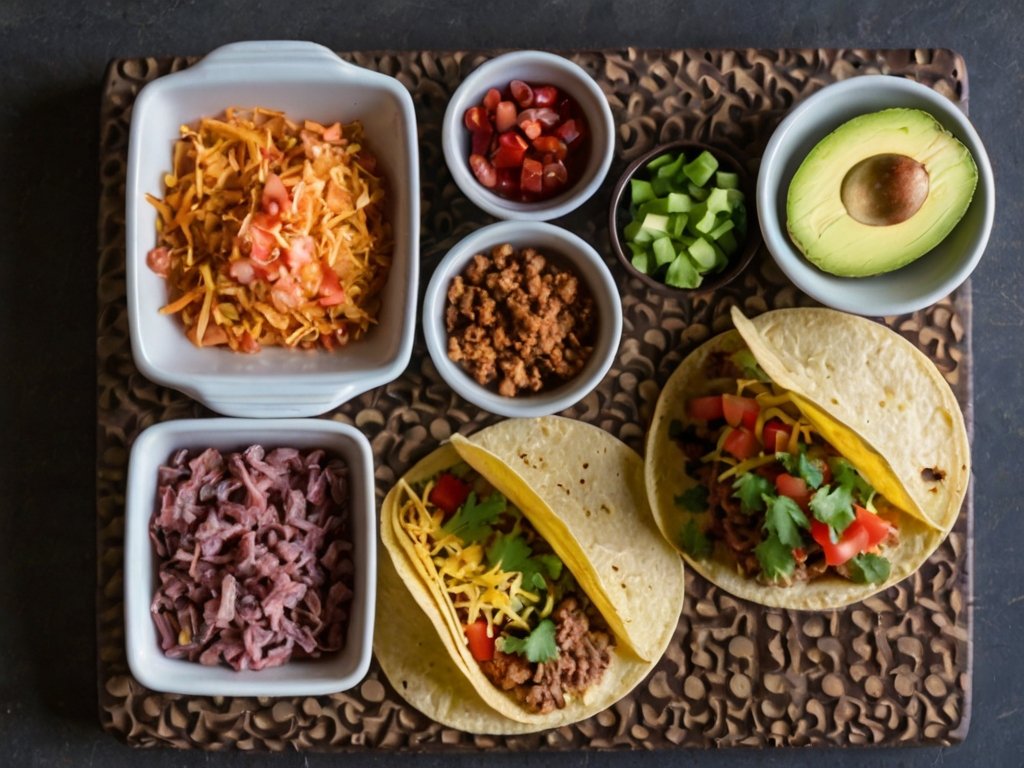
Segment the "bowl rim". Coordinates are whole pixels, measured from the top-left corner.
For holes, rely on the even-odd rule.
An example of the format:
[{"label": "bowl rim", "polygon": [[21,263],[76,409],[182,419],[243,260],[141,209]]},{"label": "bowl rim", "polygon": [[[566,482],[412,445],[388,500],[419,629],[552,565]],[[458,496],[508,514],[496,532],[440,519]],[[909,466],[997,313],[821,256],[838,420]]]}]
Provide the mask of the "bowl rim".
[{"label": "bowl rim", "polygon": [[[377,533],[372,451],[367,437],[350,425],[326,419],[269,419],[193,418],[167,420],[147,427],[136,438],[130,450],[126,485],[123,572],[124,621],[126,658],[130,672],[140,683],[155,691],[185,695],[268,696],[325,695],[351,689],[364,679],[370,667],[376,606]],[[330,451],[344,445],[350,478],[359,477],[350,484],[350,533],[353,545],[363,551],[356,553],[354,591],[344,649],[319,659],[294,660],[271,670],[237,672],[225,666],[205,666],[185,660],[168,659],[159,648],[146,650],[142,647],[155,636],[150,610],[156,556],[149,538],[149,523],[156,504],[157,469],[169,459],[155,454],[165,443],[177,448],[207,445],[204,441],[241,446],[254,439],[248,435],[281,434],[278,445],[287,445],[289,434],[300,448],[322,447]],[[337,673],[288,677],[289,665],[300,664],[308,669],[338,665]],[[191,679],[173,673],[183,664],[204,674]]]},{"label": "bowl rim", "polygon": [[[419,243],[420,213],[418,145],[415,109],[409,91],[393,78],[346,61],[321,44],[293,40],[234,42],[214,49],[189,68],[157,78],[140,89],[130,124],[126,186],[126,287],[130,346],[135,367],[149,380],[181,392],[220,414],[241,417],[305,417],[321,415],[363,392],[396,379],[407,366],[412,354],[419,280]],[[142,302],[150,293],[142,287],[147,228],[143,223],[144,200],[140,198],[150,185],[141,175],[149,167],[145,160],[149,144],[140,127],[155,110],[173,107],[189,94],[230,89],[233,84],[266,83],[282,86],[305,83],[324,88],[355,86],[381,92],[393,104],[398,122],[395,140],[406,145],[407,163],[396,163],[391,183],[410,187],[396,202],[394,224],[405,232],[400,250],[397,245],[389,279],[403,284],[394,294],[402,299],[387,327],[388,357],[381,356],[357,371],[322,366],[296,377],[286,362],[268,362],[269,370],[256,372],[239,365],[218,363],[219,371],[183,371],[172,364],[176,352],[191,344],[183,334],[171,350],[144,330]],[[282,351],[301,356],[306,350],[264,349],[267,359]],[[214,356],[225,350],[209,349]],[[330,354],[317,349],[309,354]]]},{"label": "bowl rim", "polygon": [[[818,302],[839,310],[871,317],[895,316],[911,313],[930,306],[962,285],[980,262],[989,241],[994,220],[995,192],[993,173],[986,149],[971,121],[957,103],[926,85],[898,75],[873,74],[855,76],[825,86],[805,99],[787,114],[773,132],[766,146],[757,179],[758,221],[766,247],[781,271],[797,288]],[[962,260],[947,278],[921,293],[908,292],[905,297],[886,301],[874,297],[871,308],[866,308],[863,298],[852,292],[819,290],[813,278],[833,279],[849,286],[868,286],[890,281],[929,257],[931,252],[897,270],[872,276],[855,278],[831,275],[816,268],[797,250],[780,224],[785,212],[776,211],[777,190],[785,182],[782,156],[793,128],[822,102],[845,93],[883,88],[887,94],[903,93],[918,97],[937,111],[932,115],[950,131],[949,124],[955,124],[955,134],[971,151],[978,169],[978,184],[970,206],[983,205],[980,228],[971,241],[970,257]],[[820,130],[819,141],[845,120],[838,120],[832,127]],[[873,111],[900,106],[883,103]]]},{"label": "bowl rim", "polygon": [[[677,139],[656,145],[636,158],[626,167],[613,188],[608,209],[608,227],[610,244],[619,262],[631,277],[638,279],[650,290],[666,296],[698,296],[714,292],[728,284],[741,274],[749,265],[761,244],[760,227],[753,225],[757,216],[754,178],[735,154],[721,146],[691,139]],[[730,263],[726,269],[703,280],[700,286],[693,288],[680,288],[668,285],[638,270],[627,256],[623,245],[619,217],[630,181],[639,169],[656,157],[671,151],[688,149],[708,150],[721,162],[726,161],[732,170],[738,174],[747,209],[747,231],[743,249]]]},{"label": "bowl rim", "polygon": [[[594,195],[604,182],[614,155],[616,128],[608,99],[595,80],[579,65],[564,56],[547,51],[527,49],[501,53],[483,62],[465,77],[450,97],[442,121],[442,150],[446,164],[454,182],[467,199],[487,213],[500,219],[527,221],[546,221],[560,217],[574,211]],[[599,143],[592,127],[590,153],[600,159],[593,166],[592,177],[583,176],[561,194],[545,200],[527,203],[508,200],[482,187],[469,170],[467,159],[461,150],[462,115],[472,94],[480,90],[483,81],[508,82],[510,77],[499,74],[503,70],[524,63],[536,63],[561,71],[578,84],[580,90],[572,95],[591,121],[596,114],[605,136],[603,143]],[[590,101],[589,105],[578,96],[585,93]]]},{"label": "bowl rim", "polygon": [[[483,410],[505,417],[535,417],[557,413],[576,404],[594,390],[607,374],[617,357],[622,333],[622,309],[618,289],[608,266],[592,246],[575,233],[547,222],[510,220],[496,222],[477,229],[451,247],[433,272],[423,300],[423,328],[428,353],[440,376],[456,394]],[[575,377],[547,392],[510,398],[502,396],[474,381],[463,368],[448,358],[443,319],[448,283],[474,254],[505,242],[522,241],[536,234],[559,243],[558,256],[572,263],[575,270],[594,295],[595,302],[602,304],[597,339],[591,359]],[[539,245],[540,250],[551,246]],[[601,302],[599,292],[606,301]]]}]

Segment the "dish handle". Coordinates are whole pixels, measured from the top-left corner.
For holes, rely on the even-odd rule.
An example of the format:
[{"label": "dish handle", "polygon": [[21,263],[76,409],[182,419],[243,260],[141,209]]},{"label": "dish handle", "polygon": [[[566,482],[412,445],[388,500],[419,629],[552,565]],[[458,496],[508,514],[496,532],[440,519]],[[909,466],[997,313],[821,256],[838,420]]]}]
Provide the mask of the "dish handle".
[{"label": "dish handle", "polygon": [[223,71],[230,70],[250,71],[254,68],[270,67],[274,68],[315,65],[328,65],[345,69],[357,67],[343,60],[327,47],[313,42],[294,40],[256,40],[231,43],[217,48],[204,57],[195,65],[194,69]]}]

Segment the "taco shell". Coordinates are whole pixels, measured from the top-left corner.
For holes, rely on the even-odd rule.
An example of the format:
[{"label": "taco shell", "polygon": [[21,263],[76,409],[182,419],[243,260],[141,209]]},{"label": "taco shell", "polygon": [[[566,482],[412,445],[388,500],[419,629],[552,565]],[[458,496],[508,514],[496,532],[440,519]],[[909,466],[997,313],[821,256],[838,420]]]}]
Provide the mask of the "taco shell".
[{"label": "taco shell", "polygon": [[[734,309],[736,329],[712,338],[687,356],[666,383],[659,398],[646,444],[645,479],[655,519],[664,536],[694,569],[710,581],[738,597],[769,606],[814,610],[835,608],[857,602],[912,575],[939,546],[956,520],[969,479],[969,448],[964,420],[951,390],[928,359],[904,339],[883,326],[866,319],[827,309],[789,309],[767,313],[751,321]],[[748,347],[764,371],[779,385],[790,391],[806,419],[890,502],[901,509],[898,544],[885,552],[893,567],[885,583],[856,583],[832,574],[782,587],[764,584],[741,573],[720,541],[708,558],[694,558],[682,549],[680,535],[689,518],[700,518],[678,507],[675,498],[698,483],[686,473],[683,453],[669,433],[673,421],[687,424],[686,402],[728,384],[706,379],[709,358],[720,353],[729,353]]]},{"label": "taco shell", "polygon": [[[475,435],[471,442],[457,437],[419,462],[402,479],[411,485],[465,461],[521,510],[568,568],[617,638],[610,661],[600,681],[549,714],[534,713],[491,683],[469,652],[456,611],[429,563],[423,562],[396,523],[403,499],[400,483],[389,492],[382,505],[381,540],[390,557],[388,567],[382,567],[374,648],[387,677],[403,697],[430,717],[449,726],[476,733],[521,733],[556,727],[588,718],[619,700],[643,680],[664,653],[676,628],[683,598],[682,562],[658,532],[647,506],[640,457],[606,432],[568,419],[556,419],[557,433],[571,439],[577,450],[571,457],[557,439],[544,448],[550,419],[504,421]],[[536,487],[505,462],[516,454],[562,479]],[[570,471],[589,462],[605,474]],[[614,576],[615,585],[600,572],[606,565]],[[548,496],[556,489],[567,501]],[[526,436],[541,431],[536,444]],[[646,597],[647,606],[641,610],[639,597]]]}]

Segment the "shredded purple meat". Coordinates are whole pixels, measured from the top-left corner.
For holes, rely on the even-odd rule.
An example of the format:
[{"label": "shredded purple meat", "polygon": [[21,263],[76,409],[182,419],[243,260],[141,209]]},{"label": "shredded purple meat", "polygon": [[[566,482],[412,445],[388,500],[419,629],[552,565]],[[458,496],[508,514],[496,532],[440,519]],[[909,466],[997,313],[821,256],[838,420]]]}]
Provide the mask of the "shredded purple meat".
[{"label": "shredded purple meat", "polygon": [[258,670],[283,664],[291,658],[312,657],[343,648],[353,573],[351,540],[348,535],[347,469],[342,461],[317,450],[303,452],[287,447],[268,451],[256,444],[242,452],[224,455],[212,448],[194,456],[184,449],[158,470],[159,507],[151,519],[150,534],[159,563],[159,584],[150,608],[163,652],[171,658],[183,658],[209,665],[225,663],[237,670]]}]

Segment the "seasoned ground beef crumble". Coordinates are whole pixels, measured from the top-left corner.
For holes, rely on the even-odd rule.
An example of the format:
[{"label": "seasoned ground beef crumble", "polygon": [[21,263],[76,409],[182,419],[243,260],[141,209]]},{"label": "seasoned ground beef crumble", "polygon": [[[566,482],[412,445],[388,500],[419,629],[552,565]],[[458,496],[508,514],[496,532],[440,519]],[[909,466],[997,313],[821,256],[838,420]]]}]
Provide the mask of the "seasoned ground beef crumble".
[{"label": "seasoned ground beef crumble", "polygon": [[461,364],[480,385],[495,385],[499,394],[510,398],[522,391],[537,392],[570,379],[582,369],[592,353],[596,316],[593,298],[577,275],[554,264],[531,247],[517,251],[507,243],[494,248],[489,256],[477,253],[463,273],[454,278],[448,290],[445,323],[448,334],[448,355],[451,360]]}]

